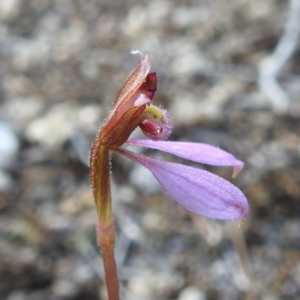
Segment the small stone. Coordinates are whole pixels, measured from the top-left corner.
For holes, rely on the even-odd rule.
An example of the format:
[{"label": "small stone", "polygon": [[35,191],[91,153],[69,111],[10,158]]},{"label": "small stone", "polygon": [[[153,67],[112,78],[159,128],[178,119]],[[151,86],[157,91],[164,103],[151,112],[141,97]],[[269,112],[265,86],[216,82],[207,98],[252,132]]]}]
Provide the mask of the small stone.
[{"label": "small stone", "polygon": [[137,194],[136,196],[136,191],[131,186],[127,185],[122,185],[124,186],[119,187],[117,191],[117,195],[114,196],[120,201],[127,204],[132,203],[135,201]]},{"label": "small stone", "polygon": [[300,262],[299,262],[293,267],[292,271],[292,275],[295,282],[300,286]]},{"label": "small stone", "polygon": [[25,300],[27,299],[27,295],[23,292],[19,291],[14,291],[16,292],[12,292],[5,300]]},{"label": "small stone", "polygon": [[0,120],[0,168],[4,169],[9,167],[15,159],[19,148],[19,142],[17,137],[13,131],[9,123]]},{"label": "small stone", "polygon": [[37,142],[46,148],[55,149],[59,149],[71,136],[73,132],[76,121],[76,108],[69,104],[56,104],[46,115],[31,122],[27,128],[26,127],[25,135],[27,139],[33,142]]},{"label": "small stone", "polygon": [[[37,118],[43,109],[43,102],[41,98],[35,97],[14,97],[5,102],[3,108],[2,113],[7,119],[11,120],[15,127],[17,131],[22,131],[33,119]],[[10,87],[13,89],[15,87]]]},{"label": "small stone", "polygon": [[80,285],[87,284],[92,280],[93,276],[93,272],[91,268],[83,261],[78,261],[74,264],[73,268],[71,278],[72,276],[72,281],[75,282],[76,285]]},{"label": "small stone", "polygon": [[161,214],[151,211],[147,211],[144,216],[142,220],[143,226],[146,229],[152,231],[160,231],[168,227],[168,220]]},{"label": "small stone", "polygon": [[156,180],[153,175],[149,170],[142,166],[137,164],[135,164],[135,166],[130,175],[130,183],[135,186],[137,187],[146,195],[158,193],[161,189],[160,185],[159,184]]},{"label": "small stone", "polygon": [[199,289],[196,287],[187,287],[189,288],[185,288],[180,294],[178,300],[205,300],[207,299],[205,294]]},{"label": "small stone", "polygon": [[76,284],[68,280],[57,280],[53,287],[53,291],[56,297],[74,297],[77,291]]},{"label": "small stone", "polygon": [[84,130],[88,132],[93,133],[98,130],[101,125],[100,120],[103,120],[104,116],[103,111],[99,105],[86,105],[78,110],[78,121],[80,125]]},{"label": "small stone", "polygon": [[[129,280],[128,284],[128,288],[133,295],[132,299],[161,299],[160,295],[161,296],[173,286],[181,286],[181,281],[179,277],[173,274],[165,273],[153,272],[149,270],[145,271],[141,271]],[[201,300],[203,299],[198,299]]]},{"label": "small stone", "polygon": [[[0,191],[8,191],[12,188],[13,184],[13,182],[8,172],[4,171],[0,169]],[[0,205],[0,210],[1,208],[1,203]]]},{"label": "small stone", "polygon": [[51,48],[51,43],[45,38],[40,37],[36,39],[21,39],[14,43],[13,48],[13,57],[12,62],[14,67],[19,71],[27,71],[32,68],[37,67],[46,66],[49,59],[49,55]]},{"label": "small stone", "polygon": [[20,10],[20,0],[7,0],[3,1],[0,1],[0,20],[9,21],[13,20],[18,14]]}]

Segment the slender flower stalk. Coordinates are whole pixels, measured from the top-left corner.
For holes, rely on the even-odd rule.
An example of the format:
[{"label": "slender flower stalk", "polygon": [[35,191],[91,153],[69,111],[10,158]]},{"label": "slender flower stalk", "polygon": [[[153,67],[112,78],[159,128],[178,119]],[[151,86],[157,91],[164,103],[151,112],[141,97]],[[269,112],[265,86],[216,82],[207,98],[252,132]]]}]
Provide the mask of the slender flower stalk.
[{"label": "slender flower stalk", "polygon": [[[168,112],[159,107],[152,105],[152,99],[156,91],[157,83],[156,73],[149,73],[150,69],[149,55],[144,55],[139,64],[127,81],[114,102],[113,108],[99,132],[92,146],[90,160],[90,177],[97,214],[96,231],[104,262],[105,277],[109,300],[119,300],[119,290],[116,266],[114,256],[115,232],[111,204],[110,175],[110,152],[114,151],[142,165],[150,170],[168,194],[177,202],[188,210],[204,217],[225,220],[244,220],[249,211],[248,201],[241,191],[229,182],[218,176],[203,170],[176,163],[167,162],[142,155],[123,149],[122,145],[127,145],[150,148],[170,153],[179,157],[196,162],[218,166],[232,166],[234,171],[233,175],[236,176],[243,167],[243,163],[235,158],[230,154],[216,147],[205,144],[185,142],[175,142],[165,141],[170,134],[172,128]],[[138,126],[148,139],[129,139],[131,134]]]}]

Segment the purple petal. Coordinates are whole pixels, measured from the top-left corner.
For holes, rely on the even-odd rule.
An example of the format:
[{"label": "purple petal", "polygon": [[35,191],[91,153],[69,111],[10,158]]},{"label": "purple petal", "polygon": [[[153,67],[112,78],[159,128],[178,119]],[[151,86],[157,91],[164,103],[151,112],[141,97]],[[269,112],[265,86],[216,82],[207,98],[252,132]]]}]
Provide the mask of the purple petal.
[{"label": "purple petal", "polygon": [[242,169],[244,164],[239,160],[229,153],[221,149],[207,144],[186,142],[155,141],[147,139],[128,139],[126,143],[133,146],[138,146],[150,148],[159,150],[190,160],[201,163],[217,166],[234,166],[234,172],[233,176],[236,176]]},{"label": "purple petal", "polygon": [[228,220],[243,220],[249,212],[249,208],[247,200],[242,192],[229,182],[220,177],[206,171],[176,163],[167,162],[141,155],[121,149],[116,150],[116,151],[133,160],[139,163],[150,170],[169,195],[181,205],[193,213],[209,218]]}]

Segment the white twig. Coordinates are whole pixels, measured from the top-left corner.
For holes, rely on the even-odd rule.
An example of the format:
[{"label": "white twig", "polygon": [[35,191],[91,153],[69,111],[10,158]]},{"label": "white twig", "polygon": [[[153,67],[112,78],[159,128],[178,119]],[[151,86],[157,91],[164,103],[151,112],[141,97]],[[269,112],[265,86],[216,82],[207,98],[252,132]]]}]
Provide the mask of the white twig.
[{"label": "white twig", "polygon": [[270,102],[275,113],[284,113],[287,111],[289,104],[289,98],[287,94],[279,84],[277,80],[278,73],[283,66],[293,54],[297,46],[300,29],[300,0],[290,0],[290,13],[283,36],[280,39],[272,54],[266,58],[260,63],[259,70],[259,86],[262,91]]}]

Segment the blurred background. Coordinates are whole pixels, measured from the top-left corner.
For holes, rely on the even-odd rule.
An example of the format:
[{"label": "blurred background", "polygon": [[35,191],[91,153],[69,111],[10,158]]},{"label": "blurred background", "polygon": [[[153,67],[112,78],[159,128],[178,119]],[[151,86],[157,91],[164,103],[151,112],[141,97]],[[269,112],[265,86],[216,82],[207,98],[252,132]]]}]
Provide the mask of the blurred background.
[{"label": "blurred background", "polygon": [[[129,54],[134,48],[152,55],[152,69],[158,73],[158,91],[154,99],[154,104],[161,104],[170,112],[174,129],[170,139],[207,143],[221,147],[245,162],[245,168],[236,179],[231,178],[232,170],[200,166],[233,182],[245,193],[251,206],[251,212],[243,226],[238,227],[238,222],[222,222],[204,219],[187,212],[166,195],[146,169],[114,154],[112,167],[114,212],[118,236],[116,250],[122,300],[172,300],[299,299],[300,291],[300,119],[300,49],[299,45],[300,1],[218,0],[155,0],[151,1],[117,0],[0,0],[0,300],[65,300],[106,299],[102,263],[95,238],[94,223],[96,217],[88,175],[87,162],[91,143],[119,91],[139,60],[139,56]],[[181,162],[178,158],[144,149],[145,154]]]}]

